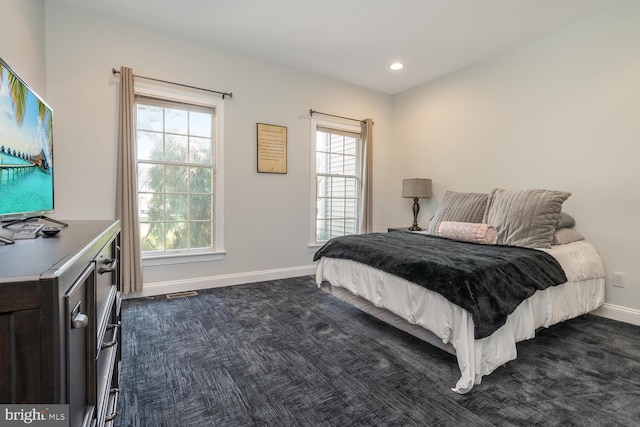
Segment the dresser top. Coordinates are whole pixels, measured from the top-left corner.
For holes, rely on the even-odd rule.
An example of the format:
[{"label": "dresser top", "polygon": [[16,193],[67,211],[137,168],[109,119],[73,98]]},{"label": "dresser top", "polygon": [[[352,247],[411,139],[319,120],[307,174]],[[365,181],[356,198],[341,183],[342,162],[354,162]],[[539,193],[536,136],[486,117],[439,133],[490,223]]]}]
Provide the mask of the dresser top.
[{"label": "dresser top", "polygon": [[64,221],[69,227],[61,227],[61,231],[56,236],[48,237],[41,235],[34,239],[20,239],[9,245],[0,245],[0,284],[20,280],[37,280],[46,275],[56,275],[56,272],[64,269],[66,264],[71,261],[83,251],[89,250],[93,247],[101,247],[119,228],[119,222],[114,220],[83,220],[79,221]]}]

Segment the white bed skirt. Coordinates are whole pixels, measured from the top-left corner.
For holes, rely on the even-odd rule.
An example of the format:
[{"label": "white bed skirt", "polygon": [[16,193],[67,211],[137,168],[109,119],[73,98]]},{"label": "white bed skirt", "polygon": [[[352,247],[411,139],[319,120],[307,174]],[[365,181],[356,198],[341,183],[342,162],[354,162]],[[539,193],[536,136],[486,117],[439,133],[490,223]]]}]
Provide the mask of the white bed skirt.
[{"label": "white bed skirt", "polygon": [[320,286],[325,280],[335,287],[343,288],[381,308],[389,311],[410,323],[429,330],[446,346],[451,345],[454,349],[462,376],[452,390],[459,393],[467,393],[487,375],[503,364],[517,357],[516,342],[535,337],[536,329],[549,326],[590,312],[604,303],[604,269],[601,258],[593,246],[583,241],[554,247],[546,251],[557,259],[565,271],[569,282],[539,291],[520,304],[508,318],[506,324],[488,337],[481,339],[474,339],[474,326],[471,314],[447,300],[439,294],[401,278],[354,261],[323,257],[316,264],[316,283]]}]

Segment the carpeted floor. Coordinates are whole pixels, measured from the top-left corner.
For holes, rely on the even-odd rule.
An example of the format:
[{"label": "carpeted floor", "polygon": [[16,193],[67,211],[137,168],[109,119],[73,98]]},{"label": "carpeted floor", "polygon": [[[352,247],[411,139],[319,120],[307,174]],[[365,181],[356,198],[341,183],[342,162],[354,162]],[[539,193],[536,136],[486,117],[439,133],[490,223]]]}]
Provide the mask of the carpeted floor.
[{"label": "carpeted floor", "polygon": [[640,327],[593,316],[575,319],[540,331],[535,339],[518,344],[518,358],[495,371],[465,396],[449,391],[460,376],[454,357],[371,317],[317,288],[312,277],[297,278],[200,291],[198,296],[168,300],[163,297],[123,301],[123,353],[119,409],[115,424],[122,427],[147,426],[450,426],[631,426],[640,424]]}]

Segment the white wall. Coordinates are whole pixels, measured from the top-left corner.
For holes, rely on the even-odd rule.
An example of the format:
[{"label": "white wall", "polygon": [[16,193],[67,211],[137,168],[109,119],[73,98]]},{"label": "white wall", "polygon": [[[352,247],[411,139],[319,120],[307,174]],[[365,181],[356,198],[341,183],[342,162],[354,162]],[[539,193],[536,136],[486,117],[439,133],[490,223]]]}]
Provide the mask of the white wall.
[{"label": "white wall", "polygon": [[[217,90],[233,92],[233,98],[226,101],[225,247],[227,252],[225,260],[166,267],[148,267],[144,269],[145,283],[182,282],[187,289],[203,277],[243,281],[261,277],[248,273],[277,270],[312,271],[312,254],[309,250],[309,109],[358,118],[372,117],[375,122],[376,168],[384,169],[387,154],[384,146],[391,132],[392,105],[390,96],[314,74],[226,51],[213,46],[135,25],[123,20],[104,17],[64,3],[52,0],[46,2],[47,43],[46,48],[48,95],[56,113],[55,131],[56,145],[56,217],[70,219],[106,219],[114,217],[117,123],[117,100],[118,82],[111,74],[111,69],[122,65],[132,67],[134,73]],[[286,175],[256,173],[256,122],[288,126],[288,171]],[[387,222],[380,216],[373,219],[377,229],[384,229]],[[384,200],[374,200],[374,209],[384,212]],[[384,179],[380,173],[375,181]]]},{"label": "white wall", "polygon": [[3,18],[0,27],[0,57],[39,95],[46,100],[45,37],[44,12],[44,5],[43,0],[0,0],[0,8]]},{"label": "white wall", "polygon": [[[487,191],[495,187],[514,189],[539,187],[572,191],[564,209],[577,218],[579,231],[595,244],[605,260],[608,277],[606,301],[610,305],[640,310],[640,266],[635,263],[640,235],[635,219],[640,203],[637,187],[640,175],[634,160],[640,156],[640,78],[640,5],[634,3],[588,19],[494,59],[451,74],[394,97],[138,26],[121,20],[102,17],[54,0],[46,2],[46,55],[48,100],[56,109],[57,215],[61,218],[112,218],[114,202],[117,81],[110,76],[111,67],[131,66],[136,73],[235,93],[226,110],[226,260],[171,268],[145,268],[146,283],[196,280],[200,277],[249,277],[244,273],[302,268],[312,263],[308,247],[308,108],[354,117],[372,117],[375,121],[374,229],[411,224],[410,200],[400,198],[403,177],[432,177],[435,197],[422,203],[420,223],[425,224],[445,190]],[[288,175],[256,174],[255,122],[265,122],[289,127]],[[627,288],[611,288],[611,271],[626,272]]]},{"label": "white wall", "polygon": [[[541,188],[567,190],[573,193],[563,208],[576,218],[578,230],[594,244],[604,258],[607,274],[606,303],[640,310],[640,228],[637,221],[640,208],[640,75],[640,3],[634,3],[589,19],[519,48],[505,55],[446,76],[395,97],[394,140],[400,144],[387,175],[393,184],[404,177],[424,177],[433,179],[434,198],[423,201],[420,222],[425,223],[437,208],[438,202],[445,190],[487,192],[496,187],[508,189]],[[392,200],[389,217],[395,225],[409,224],[409,202],[400,198],[399,189],[390,187],[375,194],[380,198]],[[611,282],[612,271],[626,272],[627,288],[612,288]]]}]

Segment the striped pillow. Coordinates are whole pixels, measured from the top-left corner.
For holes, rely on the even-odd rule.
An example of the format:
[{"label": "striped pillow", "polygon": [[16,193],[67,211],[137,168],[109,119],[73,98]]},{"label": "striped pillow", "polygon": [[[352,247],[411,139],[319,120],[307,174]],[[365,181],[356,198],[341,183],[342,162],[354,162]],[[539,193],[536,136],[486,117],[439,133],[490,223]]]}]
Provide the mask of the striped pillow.
[{"label": "striped pillow", "polygon": [[428,230],[429,234],[435,235],[438,226],[441,222],[446,221],[474,223],[482,223],[488,199],[488,194],[482,193],[471,193],[446,191],[439,207],[431,221]]},{"label": "striped pillow", "polygon": [[500,189],[493,189],[490,195],[483,221],[495,227],[498,231],[498,244],[536,248],[550,248],[559,218],[563,203],[571,194],[570,192],[540,189],[534,189],[515,191],[508,191]]}]

